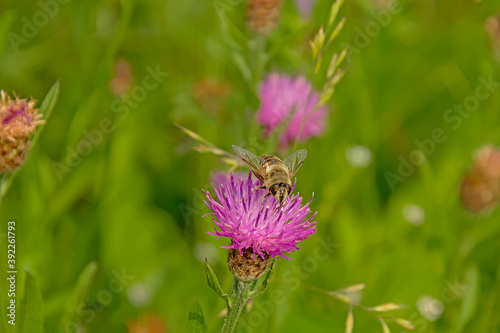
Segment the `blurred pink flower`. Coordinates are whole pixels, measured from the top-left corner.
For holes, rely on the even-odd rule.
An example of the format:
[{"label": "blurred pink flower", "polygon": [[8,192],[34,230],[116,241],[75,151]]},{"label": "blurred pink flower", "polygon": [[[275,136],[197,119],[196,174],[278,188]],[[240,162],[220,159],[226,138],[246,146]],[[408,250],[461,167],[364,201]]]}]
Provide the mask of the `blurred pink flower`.
[{"label": "blurred pink flower", "polygon": [[297,8],[302,16],[306,18],[309,18],[312,12],[313,7],[315,3],[315,0],[295,0],[295,3]]},{"label": "blurred pink flower", "polygon": [[289,76],[272,73],[261,83],[260,92],[261,106],[257,113],[257,119],[260,124],[265,127],[264,135],[268,136],[281,125],[285,122],[287,122],[286,126],[280,136],[280,148],[285,149],[288,143],[295,141],[298,138],[303,141],[311,137],[318,136],[324,132],[327,119],[327,108],[323,106],[315,110],[315,107],[320,97],[319,93],[313,90],[311,83],[307,81],[304,77],[298,77],[294,78]]}]

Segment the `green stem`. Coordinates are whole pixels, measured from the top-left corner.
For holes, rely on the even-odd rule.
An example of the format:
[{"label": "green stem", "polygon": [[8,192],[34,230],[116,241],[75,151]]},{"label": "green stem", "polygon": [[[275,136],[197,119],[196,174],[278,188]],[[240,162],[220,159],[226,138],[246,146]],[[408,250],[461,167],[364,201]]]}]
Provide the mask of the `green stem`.
[{"label": "green stem", "polygon": [[247,295],[248,291],[251,289],[253,281],[247,282],[241,281],[235,278],[232,289],[230,293],[229,299],[228,310],[221,333],[232,333],[235,327],[242,310],[246,304],[248,300]]}]

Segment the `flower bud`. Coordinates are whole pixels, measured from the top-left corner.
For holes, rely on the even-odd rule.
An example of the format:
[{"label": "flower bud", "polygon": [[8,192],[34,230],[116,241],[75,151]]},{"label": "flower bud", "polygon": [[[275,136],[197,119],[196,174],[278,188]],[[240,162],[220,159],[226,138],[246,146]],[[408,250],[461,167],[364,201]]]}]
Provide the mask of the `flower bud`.
[{"label": "flower bud", "polygon": [[29,144],[30,134],[33,133],[38,125],[45,122],[39,119],[43,116],[37,112],[39,110],[34,108],[35,104],[34,100],[28,101],[17,97],[13,100],[3,91],[1,91],[0,110],[0,173],[4,173],[11,172],[18,168],[24,161],[29,149]]},{"label": "flower bud", "polygon": [[230,94],[230,88],[228,84],[222,81],[212,78],[204,78],[194,84],[192,91],[192,95],[195,101],[202,109],[208,112],[213,115],[218,115],[222,114],[224,110],[224,106],[226,97]]},{"label": "flower bud", "polygon": [[490,45],[492,52],[496,58],[496,59],[500,61],[500,14],[495,15],[497,16],[492,16],[487,18],[484,24],[484,28],[490,40]]},{"label": "flower bud", "polygon": [[492,209],[497,203],[500,192],[500,150],[496,149],[492,145],[488,145],[480,149],[476,157],[476,161],[474,166],[465,176],[460,189],[460,196],[463,206],[470,211],[476,213]]},{"label": "flower bud", "polygon": [[131,91],[134,80],[134,76],[132,66],[128,61],[123,59],[120,59],[115,62],[114,75],[109,85],[110,91],[117,97],[125,97]]},{"label": "flower bud", "polygon": [[266,272],[273,260],[266,252],[263,260],[259,255],[255,255],[252,248],[245,248],[241,252],[237,249],[228,249],[228,267],[231,272],[238,280],[246,282],[256,280]]},{"label": "flower bud", "polygon": [[279,18],[281,10],[281,0],[249,0],[247,4],[246,13],[247,24],[250,30],[254,32],[259,34],[264,35],[269,33],[276,28]]}]

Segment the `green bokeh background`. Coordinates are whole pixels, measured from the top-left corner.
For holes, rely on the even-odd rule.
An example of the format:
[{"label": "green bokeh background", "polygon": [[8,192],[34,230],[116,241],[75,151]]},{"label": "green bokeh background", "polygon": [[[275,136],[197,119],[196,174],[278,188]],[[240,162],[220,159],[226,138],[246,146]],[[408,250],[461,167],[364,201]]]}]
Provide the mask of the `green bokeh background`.
[{"label": "green bokeh background", "polygon": [[[40,138],[1,204],[0,242],[6,244],[7,221],[15,220],[19,303],[26,269],[33,275],[41,291],[45,332],[55,332],[82,270],[93,260],[99,268],[82,309],[94,314],[76,315],[88,332],[127,332],[126,324],[149,312],[160,315],[169,333],[185,331],[189,306],[199,297],[210,331],[220,331],[224,304],[206,284],[203,259],[207,255],[227,292],[233,281],[225,262],[224,240],[205,234],[214,228],[203,203],[202,188],[209,189],[210,172],[229,168],[212,154],[200,154],[190,149],[195,143],[173,125],[179,122],[228,152],[232,144],[262,147],[254,114],[259,105],[255,87],[265,73],[273,71],[306,76],[320,86],[322,79],[312,78],[313,67],[308,42],[320,26],[326,24],[331,1],[319,1],[310,18],[301,17],[291,1],[285,1],[278,29],[267,39],[263,54],[255,51],[257,42],[245,26],[243,1],[78,1],[56,2],[58,11],[28,37],[22,31],[44,7],[35,1],[3,0],[0,4],[0,89],[41,100],[57,79],[61,86],[59,101]],[[446,111],[475,93],[480,77],[500,81],[499,64],[483,25],[488,16],[499,15],[500,5],[496,0],[470,1],[438,0],[400,1],[401,13],[390,15],[388,24],[382,28],[375,17],[385,6],[380,2],[347,0],[340,14],[348,19],[333,51],[348,43],[353,51],[344,66],[347,70],[329,104],[330,114],[327,133],[297,146],[309,150],[309,158],[298,174],[297,190],[309,201],[314,191],[313,211],[318,211],[318,232],[302,244],[302,249],[277,264],[274,278],[267,292],[255,299],[253,311],[262,312],[274,290],[283,292],[286,301],[267,312],[255,326],[254,332],[343,332],[348,307],[307,286],[330,290],[366,282],[362,303],[370,306],[393,301],[409,307],[390,315],[411,319],[419,332],[500,332],[500,212],[477,216],[464,212],[457,195],[463,174],[473,164],[472,152],[485,143],[500,144],[500,96],[498,87],[455,129],[443,117]],[[116,59],[126,59],[132,66],[135,78],[132,87],[141,86],[150,68],[169,73],[155,88],[126,108],[129,113],[116,112],[116,105],[127,105],[108,90]],[[435,145],[426,162],[391,189],[386,179],[387,171],[397,174],[401,159],[408,159],[418,140],[430,139],[434,129],[442,127],[447,139]],[[215,113],[193,98],[193,87],[206,77],[227,84],[230,93],[217,99]],[[115,128],[74,161],[62,174],[54,169],[54,162],[68,165],[71,153],[85,138],[85,133],[98,130],[102,119],[109,119]],[[426,294],[444,302],[443,316],[434,322],[424,319],[416,308],[417,299]],[[112,293],[112,299],[101,307],[93,302],[121,270],[133,277],[122,291]],[[354,168],[346,159],[346,149],[356,144],[369,147],[373,159],[368,167]],[[371,314],[354,309],[354,332],[382,332],[380,325]],[[418,227],[406,221],[401,210],[410,203],[425,209],[425,222]],[[5,244],[0,257],[2,276],[0,299],[4,315],[7,300]],[[317,260],[316,251],[327,240],[336,243],[335,250],[324,260]],[[238,40],[221,25],[221,13],[242,32]],[[381,30],[360,44],[360,32],[377,25]],[[2,324],[0,329],[15,333],[11,326]],[[24,38],[20,43],[11,42],[14,35]],[[389,324],[393,332],[403,331],[397,325]],[[455,294],[449,286],[461,286]],[[255,153],[276,153],[259,149]],[[244,322],[252,319],[244,313]]]}]

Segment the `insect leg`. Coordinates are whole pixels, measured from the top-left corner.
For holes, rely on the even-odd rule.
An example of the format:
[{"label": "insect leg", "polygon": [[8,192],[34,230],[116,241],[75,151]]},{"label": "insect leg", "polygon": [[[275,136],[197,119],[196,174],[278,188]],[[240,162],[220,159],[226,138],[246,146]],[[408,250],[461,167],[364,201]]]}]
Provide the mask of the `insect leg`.
[{"label": "insect leg", "polygon": [[269,195],[270,197],[270,193],[268,193],[262,198],[261,202],[262,206],[262,211],[264,208],[264,202],[263,204],[265,197],[266,199]]},{"label": "insect leg", "polygon": [[288,202],[289,197],[287,196],[286,196],[283,201],[278,204],[280,205],[276,207],[274,211],[276,212],[277,211],[282,208],[283,208],[284,204]]}]

